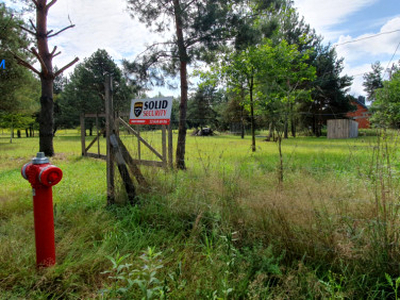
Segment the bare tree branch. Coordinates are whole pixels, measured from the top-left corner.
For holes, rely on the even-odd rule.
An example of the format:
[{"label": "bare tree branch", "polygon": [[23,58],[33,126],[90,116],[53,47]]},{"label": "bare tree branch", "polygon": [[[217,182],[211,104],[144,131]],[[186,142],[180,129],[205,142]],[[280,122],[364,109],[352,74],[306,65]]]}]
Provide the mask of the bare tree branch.
[{"label": "bare tree branch", "polygon": [[59,52],[51,56],[53,57],[53,58],[61,54],[62,52],[60,50]]},{"label": "bare tree branch", "polygon": [[46,6],[46,10],[48,11],[52,5],[54,5],[57,1],[58,0],[53,0]]},{"label": "bare tree branch", "polygon": [[57,49],[57,46],[54,46],[53,51],[49,54],[52,56],[53,56]]},{"label": "bare tree branch", "polygon": [[38,6],[38,2],[36,0],[32,0],[32,1],[36,7]]},{"label": "bare tree branch", "polygon": [[47,36],[53,32],[53,30],[51,30],[46,33]]},{"label": "bare tree branch", "polygon": [[43,59],[39,53],[38,53],[34,47],[33,47],[30,49],[31,53],[35,55],[39,61],[42,67],[43,75],[47,76],[49,72],[49,71]]},{"label": "bare tree branch", "polygon": [[55,53],[57,49],[57,46],[54,46],[53,50],[50,54],[52,57],[53,58],[62,53],[61,52],[60,50],[58,53]]},{"label": "bare tree branch", "polygon": [[31,31],[31,30],[26,28],[22,26],[19,26],[21,29],[33,35],[34,36],[38,35],[37,34],[36,32]]},{"label": "bare tree branch", "polygon": [[79,61],[79,58],[76,57],[73,61],[68,64],[55,73],[55,77],[56,77],[62,73],[64,71],[70,67],[74,64]]},{"label": "bare tree branch", "polygon": [[40,72],[37,70],[30,64],[18,56],[16,53],[12,52],[13,55],[16,60],[17,60],[18,64],[23,66],[31,70],[35,73],[39,75],[40,75]]},{"label": "bare tree branch", "polygon": [[185,5],[183,9],[181,10],[186,11],[187,8],[191,6],[191,4],[194,4],[192,3],[197,2],[197,0],[192,0],[194,1],[191,1]]},{"label": "bare tree branch", "polygon": [[[161,43],[156,43],[149,46],[147,46],[147,48],[143,51],[136,56],[139,57],[145,53],[156,48],[157,47],[161,45],[173,45],[176,43],[172,42],[159,42]],[[162,50],[159,51],[162,52]]]},{"label": "bare tree branch", "polygon": [[72,24],[55,33],[47,36],[49,38],[53,37],[68,29],[75,27],[75,26],[76,25]]},{"label": "bare tree branch", "polygon": [[29,19],[31,25],[35,31],[36,33],[37,31],[36,27],[31,19]]}]

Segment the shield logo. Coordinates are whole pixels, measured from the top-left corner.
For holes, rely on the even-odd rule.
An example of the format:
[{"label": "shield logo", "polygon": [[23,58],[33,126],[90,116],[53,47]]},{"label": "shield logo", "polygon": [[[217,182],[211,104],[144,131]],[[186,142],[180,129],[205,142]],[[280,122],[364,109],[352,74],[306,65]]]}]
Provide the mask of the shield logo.
[{"label": "shield logo", "polygon": [[137,117],[139,117],[141,114],[143,110],[143,102],[136,102],[134,105],[134,115]]}]

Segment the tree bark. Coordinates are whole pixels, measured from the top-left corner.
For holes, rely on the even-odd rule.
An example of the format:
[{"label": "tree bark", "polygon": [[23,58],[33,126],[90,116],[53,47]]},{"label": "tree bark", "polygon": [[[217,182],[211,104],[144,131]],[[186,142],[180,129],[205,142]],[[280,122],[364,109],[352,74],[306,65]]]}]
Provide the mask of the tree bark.
[{"label": "tree bark", "polygon": [[11,144],[14,137],[14,129],[13,122],[13,118],[12,116],[11,124],[11,128],[10,132],[11,131],[10,138],[10,142]]},{"label": "tree bark", "polygon": [[[244,118],[242,114],[241,119],[241,139],[244,139],[245,133],[245,129]],[[242,113],[243,115],[243,112]]]},{"label": "tree bark", "polygon": [[252,152],[255,152],[256,150],[255,132],[255,128],[254,109],[253,92],[254,82],[254,78],[255,77],[251,76],[249,89],[250,97],[250,107],[251,121],[251,125],[252,143]]},{"label": "tree bark", "polygon": [[271,121],[269,124],[269,134],[267,140],[270,141],[271,141],[271,140],[273,136],[272,125],[273,125]]},{"label": "tree bark", "polygon": [[52,56],[49,51],[48,45],[47,26],[47,12],[48,14],[47,0],[37,0],[36,19],[36,30],[38,53],[42,60],[41,65],[42,69],[40,75],[42,88],[40,101],[41,103],[41,109],[39,117],[39,136],[40,152],[44,152],[46,156],[54,156],[53,139],[53,134],[54,118],[53,113],[54,109],[53,96],[53,83],[54,77],[52,63]]},{"label": "tree bark", "polygon": [[[284,139],[288,139],[288,135],[289,119],[290,105],[288,102],[286,105],[285,119],[284,122]],[[288,100],[289,98],[290,94],[289,96],[288,94]]]},{"label": "tree bark", "polygon": [[[244,139],[245,133],[245,129],[244,112],[244,108],[243,106],[239,104],[241,109],[241,139]],[[242,86],[241,93],[241,97],[243,104],[245,100],[245,91],[243,87]]]},{"label": "tree bark", "polygon": [[296,124],[295,117],[293,111],[293,104],[291,104],[290,107],[290,112],[291,118],[290,116],[291,129],[292,137],[295,138],[296,136]]},{"label": "tree bark", "polygon": [[53,140],[53,128],[54,124],[53,109],[54,107],[53,98],[45,95],[53,95],[48,90],[53,88],[53,80],[42,80],[42,96],[40,99],[41,105],[41,109],[39,117],[39,138],[40,152],[44,152],[46,156],[50,157],[54,155]]},{"label": "tree bark", "polygon": [[177,168],[182,170],[186,169],[185,162],[185,149],[187,128],[186,125],[187,103],[188,99],[187,65],[188,57],[183,34],[182,10],[179,0],[173,0],[174,8],[176,28],[176,32],[179,51],[180,67],[181,96],[179,116],[178,139],[177,143],[176,158],[176,164]]},{"label": "tree bark", "polygon": [[16,55],[14,55],[19,64],[29,69],[40,76],[41,84],[41,95],[40,100],[41,106],[41,110],[39,114],[39,151],[44,153],[47,156],[54,156],[53,140],[54,134],[53,130],[54,124],[53,84],[54,78],[78,61],[78,57],[55,73],[53,71],[52,62],[52,58],[60,53],[55,53],[57,48],[56,46],[51,53],[48,47],[48,38],[56,35],[75,26],[71,25],[53,34],[49,34],[53,31],[47,31],[47,17],[48,11],[58,0],[51,0],[48,4],[46,0],[32,0],[32,2],[36,8],[36,27],[31,20],[33,31],[22,27],[20,27],[35,37],[37,44],[37,49],[34,47],[30,48],[30,52],[37,58],[41,66],[41,70],[40,72],[34,67],[32,65]]},{"label": "tree bark", "polygon": [[283,182],[284,176],[283,163],[282,146],[282,139],[281,135],[278,135],[278,139],[279,153],[279,160],[280,158],[279,165],[279,177],[278,175],[279,183],[282,184]]},{"label": "tree bark", "polygon": [[291,129],[292,137],[295,138],[296,136],[296,128],[294,119],[292,116],[291,121]]},{"label": "tree bark", "polygon": [[286,112],[285,116],[284,127],[284,139],[288,139],[288,117]]}]

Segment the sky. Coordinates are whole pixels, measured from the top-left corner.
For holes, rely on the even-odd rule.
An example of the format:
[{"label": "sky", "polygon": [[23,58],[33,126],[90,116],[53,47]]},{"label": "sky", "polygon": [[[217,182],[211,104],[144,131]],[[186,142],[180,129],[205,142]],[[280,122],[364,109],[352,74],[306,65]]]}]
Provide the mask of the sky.
[{"label": "sky", "polygon": [[[330,44],[335,47],[339,57],[343,57],[345,67],[343,73],[354,77],[353,83],[350,93],[356,96],[361,95],[365,95],[362,84],[364,73],[371,71],[371,64],[380,61],[385,70],[400,59],[400,4],[399,0],[293,0],[299,12],[312,27],[316,30],[318,34],[324,37],[323,44]],[[385,71],[384,78],[388,79],[389,73]]]},{"label": "sky", "polygon": [[[294,4],[298,11],[318,34],[324,38],[324,44],[330,44],[336,48],[339,57],[344,57],[344,69],[343,73],[354,77],[354,81],[349,94],[356,96],[365,94],[362,86],[363,74],[370,71],[372,62],[380,61],[385,69],[400,59],[400,5],[399,0],[294,0]],[[82,61],[98,49],[105,49],[118,64],[124,59],[132,60],[154,42],[161,41],[163,37],[152,33],[136,19],[131,18],[126,8],[126,0],[58,0],[56,4],[50,9],[48,17],[48,28],[57,31],[73,23],[75,27],[64,32],[51,39],[49,43],[50,47],[57,45],[62,54],[54,58],[54,64],[60,68],[77,57]],[[177,95],[179,91],[161,90],[165,95]],[[70,68],[66,73],[70,73],[74,69]],[[6,4],[10,4],[10,0],[5,0]],[[384,73],[386,79],[389,74]]]}]

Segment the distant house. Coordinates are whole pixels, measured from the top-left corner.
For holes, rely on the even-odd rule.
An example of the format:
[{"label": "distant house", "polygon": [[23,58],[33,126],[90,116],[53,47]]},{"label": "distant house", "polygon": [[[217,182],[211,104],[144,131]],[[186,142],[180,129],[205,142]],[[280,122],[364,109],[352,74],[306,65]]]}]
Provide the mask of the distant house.
[{"label": "distant house", "polygon": [[369,112],[368,108],[365,104],[365,98],[360,96],[357,100],[353,101],[352,104],[357,107],[356,111],[347,113],[346,116],[350,118],[351,118],[358,123],[358,127],[359,129],[364,128],[370,128],[370,123],[369,118],[371,115]]}]

